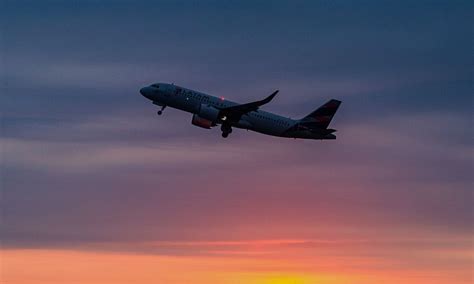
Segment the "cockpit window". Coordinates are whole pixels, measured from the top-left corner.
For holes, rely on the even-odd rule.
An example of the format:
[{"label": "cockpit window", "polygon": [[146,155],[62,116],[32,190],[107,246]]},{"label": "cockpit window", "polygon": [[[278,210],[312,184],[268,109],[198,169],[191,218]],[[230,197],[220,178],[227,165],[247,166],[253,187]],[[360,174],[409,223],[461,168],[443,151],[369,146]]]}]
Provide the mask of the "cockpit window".
[{"label": "cockpit window", "polygon": [[159,88],[159,84],[152,84],[152,88],[153,87],[158,89]]}]

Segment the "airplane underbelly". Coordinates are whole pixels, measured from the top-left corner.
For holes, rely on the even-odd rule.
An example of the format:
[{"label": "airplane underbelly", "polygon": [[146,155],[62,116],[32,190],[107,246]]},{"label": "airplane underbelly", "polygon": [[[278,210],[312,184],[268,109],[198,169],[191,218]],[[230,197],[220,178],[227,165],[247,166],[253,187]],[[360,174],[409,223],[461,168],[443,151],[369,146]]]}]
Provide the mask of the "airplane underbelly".
[{"label": "airplane underbelly", "polygon": [[235,127],[243,129],[248,129],[252,130],[253,127],[251,123],[248,121],[244,119],[240,119],[239,122],[238,122],[233,126]]},{"label": "airplane underbelly", "polygon": [[278,125],[264,121],[256,121],[252,123],[252,127],[253,126],[251,130],[261,133],[274,136],[280,136],[283,134],[284,130]]}]

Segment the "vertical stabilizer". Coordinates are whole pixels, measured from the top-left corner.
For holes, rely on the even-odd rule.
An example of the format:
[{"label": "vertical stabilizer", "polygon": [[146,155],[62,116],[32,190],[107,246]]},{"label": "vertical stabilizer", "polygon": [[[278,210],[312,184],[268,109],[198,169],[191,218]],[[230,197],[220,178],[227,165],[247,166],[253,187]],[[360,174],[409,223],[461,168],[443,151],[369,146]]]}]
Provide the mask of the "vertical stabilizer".
[{"label": "vertical stabilizer", "polygon": [[305,117],[300,121],[305,125],[309,126],[312,128],[321,128],[326,129],[329,125],[334,115],[338,109],[341,103],[342,102],[338,100],[332,99],[326,103]]}]

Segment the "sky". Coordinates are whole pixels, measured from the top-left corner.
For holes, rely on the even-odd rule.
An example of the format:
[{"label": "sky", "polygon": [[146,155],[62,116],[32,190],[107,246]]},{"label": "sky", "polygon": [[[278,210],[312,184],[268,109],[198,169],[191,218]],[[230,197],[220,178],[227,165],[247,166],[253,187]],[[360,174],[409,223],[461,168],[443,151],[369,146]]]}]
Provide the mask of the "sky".
[{"label": "sky", "polygon": [[[0,281],[7,284],[58,283],[96,284],[144,283],[237,284],[473,283],[473,131],[472,127],[473,91],[473,6],[469,1],[202,1],[1,1],[0,8],[0,170],[1,215]],[[343,102],[330,127],[337,129],[337,140],[319,141],[277,138],[237,129],[225,140],[218,129],[204,130],[191,125],[191,114],[167,108],[161,117],[156,116],[157,108],[139,94],[139,88],[157,82],[168,82],[242,103],[264,98],[278,88],[279,95],[262,109],[294,118],[303,117],[333,97]]]}]

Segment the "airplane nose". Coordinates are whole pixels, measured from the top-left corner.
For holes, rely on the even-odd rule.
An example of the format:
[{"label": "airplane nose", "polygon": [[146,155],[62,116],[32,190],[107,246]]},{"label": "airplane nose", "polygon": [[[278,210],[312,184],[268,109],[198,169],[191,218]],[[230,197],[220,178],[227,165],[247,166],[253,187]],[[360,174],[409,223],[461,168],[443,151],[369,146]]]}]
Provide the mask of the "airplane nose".
[{"label": "airplane nose", "polygon": [[149,88],[150,87],[144,87],[140,89],[140,94],[149,99],[151,99]]}]

